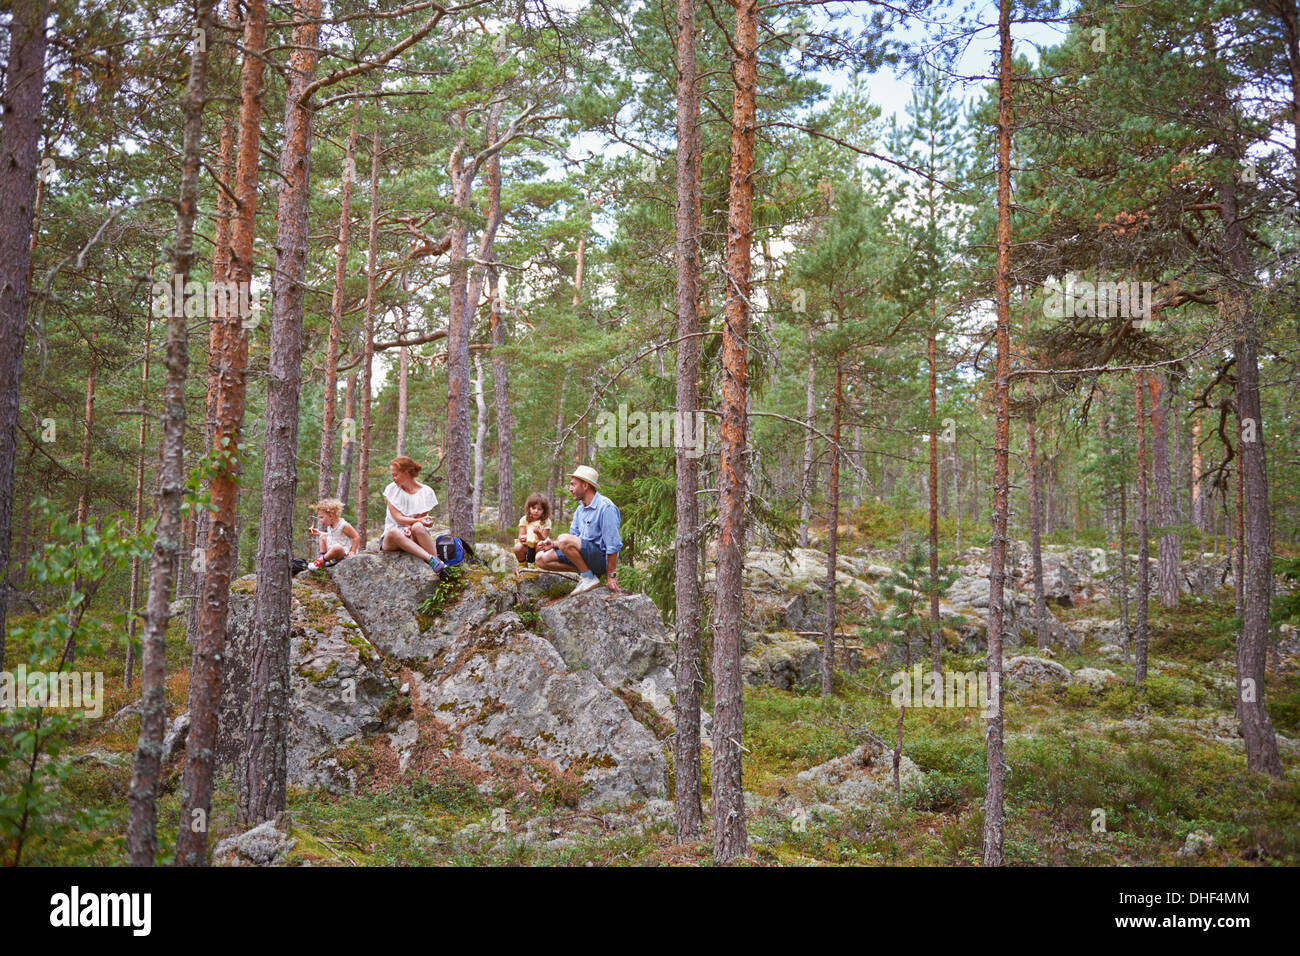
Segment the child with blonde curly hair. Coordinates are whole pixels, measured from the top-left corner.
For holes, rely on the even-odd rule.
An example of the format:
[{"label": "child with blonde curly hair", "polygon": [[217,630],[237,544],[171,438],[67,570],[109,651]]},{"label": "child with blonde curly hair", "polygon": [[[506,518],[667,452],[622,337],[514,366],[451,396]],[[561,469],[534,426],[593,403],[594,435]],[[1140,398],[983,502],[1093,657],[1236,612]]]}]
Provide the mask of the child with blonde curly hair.
[{"label": "child with blonde curly hair", "polygon": [[318,516],[319,528],[309,529],[309,533],[318,539],[319,551],[317,559],[308,566],[313,570],[334,565],[346,557],[356,553],[359,548],[360,540],[357,532],[349,523],[342,518],[343,503],[337,499],[327,498],[319,501],[311,506]]}]

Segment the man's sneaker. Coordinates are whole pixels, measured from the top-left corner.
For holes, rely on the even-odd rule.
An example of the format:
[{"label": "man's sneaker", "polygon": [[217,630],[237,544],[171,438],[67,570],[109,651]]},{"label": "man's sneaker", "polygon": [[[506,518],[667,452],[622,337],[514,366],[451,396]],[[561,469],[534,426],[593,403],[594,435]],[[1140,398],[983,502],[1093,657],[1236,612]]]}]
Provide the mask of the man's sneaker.
[{"label": "man's sneaker", "polygon": [[439,559],[436,555],[430,557],[429,562],[428,562],[430,566],[440,578],[443,578],[447,565]]},{"label": "man's sneaker", "polygon": [[590,572],[586,572],[580,576],[580,580],[571,594],[579,594],[599,586],[600,582],[596,576]]}]

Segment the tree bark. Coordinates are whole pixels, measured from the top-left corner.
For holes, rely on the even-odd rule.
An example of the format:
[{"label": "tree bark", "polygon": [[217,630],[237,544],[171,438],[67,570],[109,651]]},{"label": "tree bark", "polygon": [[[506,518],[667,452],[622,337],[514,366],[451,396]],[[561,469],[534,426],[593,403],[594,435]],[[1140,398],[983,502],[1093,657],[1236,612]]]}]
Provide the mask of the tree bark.
[{"label": "tree bark", "polygon": [[481,509],[485,467],[485,447],[487,427],[487,408],[484,393],[484,373],[479,355],[475,354],[473,361],[475,373],[474,392],[476,407],[475,435],[473,449],[473,478],[472,513],[476,523]]},{"label": "tree bark", "polygon": [[[469,401],[469,343],[472,307],[468,300],[468,223],[458,215],[451,226],[448,333],[446,366],[448,379],[445,457],[447,472],[448,515],[451,534],[468,541],[473,540],[473,520],[471,514],[471,481]],[[474,172],[466,153],[465,115],[462,110],[457,116],[459,137],[450,154],[448,169],[451,182],[452,204],[457,210],[468,210]]]},{"label": "tree bark", "polygon": [[[185,483],[184,451],[185,385],[188,363],[188,330],[183,308],[174,301],[167,320],[162,462],[159,484],[158,519],[151,553],[143,643],[142,667],[141,722],[129,792],[129,817],[125,845],[133,866],[154,866],[157,852],[157,791],[166,719],[165,679],[166,629],[170,615],[169,598],[175,559],[183,539],[181,512]],[[170,281],[184,284],[195,258],[193,227],[197,212],[202,116],[207,94],[208,55],[205,43],[191,45],[189,81],[181,103],[184,119],[182,166]],[[196,25],[206,36],[212,33],[214,0],[200,0],[196,5]]]},{"label": "tree bark", "polygon": [[1202,494],[1202,463],[1201,444],[1203,427],[1202,420],[1202,412],[1198,409],[1193,413],[1191,459],[1192,481],[1191,490],[1192,522],[1199,530],[1203,537],[1205,530],[1205,511]]},{"label": "tree bark", "polygon": [[319,500],[328,497],[331,483],[334,422],[336,410],[338,353],[341,330],[351,224],[351,202],[355,176],[355,157],[358,138],[359,99],[354,104],[345,154],[333,291],[331,299],[330,325],[326,356],[317,495]]},{"label": "tree bark", "polygon": [[[236,525],[241,459],[240,441],[244,414],[248,337],[244,319],[237,308],[233,314],[215,316],[213,322],[222,325],[220,350],[216,357],[219,389],[213,446],[214,469],[210,484],[211,518],[203,581],[203,604],[192,656],[189,699],[191,726],[187,740],[187,761],[182,781],[182,805],[175,860],[177,866],[197,866],[206,864],[206,842],[209,820],[231,574],[237,560]],[[232,224],[228,271],[222,280],[245,284],[250,283],[253,253],[266,30],[266,0],[248,0],[244,35],[236,181],[237,212]]]},{"label": "tree bark", "polygon": [[[512,448],[513,423],[509,400],[507,366],[501,351],[505,344],[505,331],[498,286],[499,276],[495,266],[490,266],[487,273],[490,308],[489,320],[492,345],[491,359],[497,432],[498,488],[498,530],[505,530],[512,527],[514,510]],[[498,165],[495,170],[495,188],[499,194],[500,184],[500,173]],[[493,189],[493,167],[489,166],[489,189]],[[494,155],[492,162],[497,163]]]},{"label": "tree bark", "polygon": [[369,468],[375,311],[377,295],[377,262],[379,197],[378,190],[381,152],[380,147],[381,121],[377,117],[372,135],[367,268],[367,287],[364,314],[360,392],[361,419],[356,506],[356,522],[354,526],[359,536],[361,549],[365,549],[367,542],[367,513],[369,490]]},{"label": "tree bark", "polygon": [[1136,493],[1138,549],[1136,578],[1135,683],[1144,684],[1147,675],[1148,657],[1149,571],[1149,555],[1146,424],[1147,417],[1143,377],[1146,373],[1138,372],[1136,378],[1137,473]]},{"label": "tree bark", "polygon": [[821,677],[823,697],[833,694],[834,644],[837,622],[837,568],[841,426],[842,392],[842,363],[837,355],[836,362],[830,456],[830,476],[828,492],[828,537],[826,593],[827,604],[825,632],[823,642]]},{"label": "tree bark", "polygon": [[[406,439],[408,416],[409,352],[408,346],[400,346],[398,350],[399,356],[396,437],[396,456],[406,455]],[[405,309],[402,309],[398,322],[399,338],[404,338],[407,327]]]},{"label": "tree bark", "polygon": [[807,328],[808,358],[805,403],[805,424],[800,503],[799,547],[808,547],[811,513],[812,479],[814,444],[814,427],[816,407],[816,358],[814,350],[813,329],[810,321]]},{"label": "tree bark", "polygon": [[340,451],[340,469],[336,491],[334,497],[344,502],[349,501],[352,484],[352,475],[356,444],[355,427],[357,380],[357,373],[354,369],[348,376],[345,389],[345,404],[342,437]]},{"label": "tree bark", "polygon": [[[940,621],[938,582],[938,507],[937,488],[939,484],[939,459],[936,415],[937,411],[937,338],[932,326],[927,340],[928,376],[929,430],[929,558],[930,592],[929,599],[931,672],[937,675],[942,675],[942,655],[943,639]],[[935,680],[942,695],[942,680]]]},{"label": "tree bark", "polygon": [[314,106],[301,98],[315,76],[319,57],[318,36],[321,0],[295,0],[293,50],[290,57],[278,195],[276,252],[269,350],[261,504],[257,550],[256,627],[253,634],[249,672],[249,701],[240,793],[240,816],[245,826],[271,819],[286,807],[293,529],[297,471],[299,405],[302,371],[302,337],[310,199],[310,160]]},{"label": "tree bark", "polygon": [[[234,174],[236,123],[228,114],[222,117],[219,145],[219,185],[216,191],[212,269],[213,280],[230,278],[230,237],[233,202],[229,191]],[[190,572],[190,600],[187,624],[187,641],[192,644],[198,635],[201,614],[203,586],[203,567],[209,540],[210,514],[205,507],[195,510],[192,548],[186,555]],[[218,321],[209,321],[208,362],[205,399],[204,448],[212,449],[215,437],[221,374],[218,363],[224,352],[223,340],[224,324]],[[238,24],[238,0],[228,0],[227,21],[232,28]]]},{"label": "tree bark", "polygon": [[1246,244],[1246,238],[1238,213],[1236,187],[1231,179],[1219,185],[1220,208],[1224,224],[1223,237],[1232,269],[1225,278],[1228,313],[1238,327],[1235,346],[1237,377],[1236,409],[1239,426],[1238,455],[1244,493],[1244,573],[1242,623],[1237,648],[1238,705],[1247,758],[1247,769],[1281,779],[1283,772],[1274,729],[1265,703],[1265,675],[1272,582],[1272,545],[1258,363],[1258,335],[1255,316],[1243,278],[1256,275]]},{"label": "tree bark", "polygon": [[[1172,500],[1168,439],[1163,376],[1157,373],[1148,373],[1148,385],[1151,407],[1153,469],[1156,492],[1157,521],[1162,529],[1168,529],[1175,524]],[[1158,540],[1158,597],[1163,608],[1177,607],[1179,594],[1178,579],[1178,565],[1181,552],[1181,538],[1174,531],[1164,530]]]},{"label": "tree bark", "polygon": [[1033,410],[1026,415],[1026,452],[1028,483],[1032,573],[1034,590],[1036,647],[1040,650],[1048,649],[1050,641],[1043,575],[1042,550],[1042,504],[1040,495],[1036,441],[1036,425]]},{"label": "tree bark", "polygon": [[676,457],[675,623],[676,627],[674,768],[675,772],[675,835],[678,843],[700,839],[702,835],[700,708],[704,683],[701,672],[700,593],[695,568],[699,558],[698,458],[690,452],[703,435],[696,435],[699,383],[699,269],[700,245],[698,212],[701,139],[697,82],[695,0],[676,0],[677,47],[676,126],[677,143],[675,236],[677,333],[676,384],[675,398],[679,427]]},{"label": "tree bark", "polygon": [[23,352],[37,172],[36,168],[41,126],[40,117],[45,70],[47,3],[43,0],[12,0],[7,72],[3,94],[3,117],[0,121],[0,668],[4,667],[10,558],[22,356]]},{"label": "tree bark", "polygon": [[[133,683],[135,662],[135,639],[137,628],[136,613],[138,604],[140,576],[140,557],[133,557],[131,563],[131,574],[128,598],[128,608],[126,621],[128,641],[124,679],[124,687],[129,691]],[[138,429],[135,502],[134,507],[133,533],[138,536],[142,530],[145,456],[149,416],[141,413]],[[147,404],[147,386],[150,366],[151,316],[147,314],[139,400],[139,408],[143,411]],[[183,541],[183,526],[180,540]]]},{"label": "tree bark", "polygon": [[726,269],[727,278],[722,351],[722,395],[719,474],[719,528],[716,576],[717,625],[715,630],[712,665],[715,701],[712,769],[714,800],[714,860],[723,864],[748,852],[743,786],[742,735],[743,694],[740,660],[742,616],[741,596],[744,553],[748,371],[747,367],[753,191],[753,157],[756,117],[758,7],[756,0],[737,0],[733,63],[734,92],[731,128]]},{"label": "tree bark", "polygon": [[1009,501],[1008,491],[1010,351],[1009,347],[1011,247],[1010,208],[1010,173],[1012,54],[1010,30],[1010,0],[999,0],[1000,63],[999,68],[996,258],[996,356],[994,398],[995,415],[992,538],[990,550],[990,590],[987,635],[987,664],[989,689],[986,731],[987,753],[987,784],[984,805],[983,865],[1000,867],[1004,862],[1003,835],[1005,763],[1003,737],[1003,711],[1001,694],[1003,607]]}]

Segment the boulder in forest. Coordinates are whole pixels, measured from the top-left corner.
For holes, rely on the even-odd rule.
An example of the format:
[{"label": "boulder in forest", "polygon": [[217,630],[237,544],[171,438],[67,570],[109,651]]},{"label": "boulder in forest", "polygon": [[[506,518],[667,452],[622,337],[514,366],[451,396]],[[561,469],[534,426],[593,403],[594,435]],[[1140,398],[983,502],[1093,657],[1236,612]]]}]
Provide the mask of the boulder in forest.
[{"label": "boulder in forest", "polygon": [[214,866],[272,866],[284,864],[297,842],[293,837],[274,820],[268,820],[243,833],[223,839],[214,848],[212,860]]},{"label": "boulder in forest", "polygon": [[436,590],[439,578],[427,563],[405,552],[377,552],[364,552],[347,558],[327,571],[352,618],[364,629],[369,640],[386,656],[402,659],[422,656],[428,649],[422,641],[417,616],[420,606]]},{"label": "boulder in forest", "polygon": [[810,639],[787,632],[751,633],[744,637],[746,645],[741,663],[744,682],[749,685],[774,687],[783,690],[794,690],[807,685],[820,678],[822,653],[820,645]]},{"label": "boulder in forest", "polygon": [[1086,684],[1092,689],[1096,690],[1104,688],[1107,683],[1122,683],[1122,679],[1116,674],[1108,669],[1088,668],[1079,668],[1072,673],[1069,682],[1073,684]]},{"label": "boulder in forest", "polygon": [[670,668],[674,662],[672,633],[665,626],[659,609],[647,595],[630,593],[615,594],[605,589],[599,588],[542,606],[538,613],[546,635],[572,670],[589,669],[606,687],[617,688],[641,685],[648,680],[663,694],[669,693],[674,685]]},{"label": "boulder in forest", "polygon": [[[892,794],[894,750],[874,736],[846,755],[828,761],[796,775],[796,782],[813,785],[818,798],[832,804],[860,805]],[[924,772],[904,753],[899,760],[899,777],[901,790],[916,790],[924,784]]]},{"label": "boulder in forest", "polygon": [[1071,672],[1061,664],[1044,658],[1033,656],[1015,656],[1005,661],[1003,668],[1004,679],[1008,685],[1027,687],[1061,685],[1070,682]]},{"label": "boulder in forest", "polygon": [[[667,759],[664,741],[671,732],[672,638],[655,604],[642,594],[615,595],[603,589],[556,601],[546,595],[572,585],[567,576],[498,575],[470,566],[440,588],[432,572],[410,555],[375,553],[349,558],[327,572],[338,594],[322,574],[301,575],[293,582],[292,609],[289,784],[346,792],[362,782],[438,772],[449,765],[487,786],[558,788],[581,806],[666,797]],[[228,664],[223,696],[220,756],[228,764],[237,759],[244,739],[256,579],[250,575],[232,586]],[[524,591],[528,623],[515,612]]]},{"label": "boulder in forest", "polygon": [[[300,574],[293,582],[291,615],[288,774],[289,785],[338,791],[351,790],[356,781],[352,772],[341,767],[333,757],[335,749],[346,742],[380,731],[382,707],[395,688],[395,682],[383,674],[379,655],[338,597],[322,583]],[[232,584],[217,749],[219,762],[230,765],[237,761],[245,740],[249,689],[249,673],[255,613],[255,576],[249,575]]]},{"label": "boulder in forest", "polygon": [[568,780],[568,786],[584,788],[579,806],[662,797],[667,794],[667,763],[663,746],[649,727],[637,720],[623,699],[598,679],[594,670],[571,670],[553,643],[529,631],[514,611],[503,613],[450,641],[439,655],[415,672],[413,692],[418,706],[435,722],[447,756],[454,752],[484,772],[521,776],[538,789]]}]

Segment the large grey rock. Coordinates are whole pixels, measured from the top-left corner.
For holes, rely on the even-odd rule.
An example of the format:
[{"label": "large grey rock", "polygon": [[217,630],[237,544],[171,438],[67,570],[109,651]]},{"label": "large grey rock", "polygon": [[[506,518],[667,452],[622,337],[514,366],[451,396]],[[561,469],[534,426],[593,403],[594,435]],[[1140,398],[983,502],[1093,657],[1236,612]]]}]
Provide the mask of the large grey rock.
[{"label": "large grey rock", "polygon": [[452,749],[485,771],[492,771],[502,759],[524,772],[540,790],[556,770],[576,775],[587,788],[580,800],[580,807],[667,796],[665,749],[650,730],[635,719],[625,703],[598,679],[593,669],[572,671],[553,644],[527,630],[515,612],[500,614],[473,632],[452,640],[426,671],[418,672],[413,690],[418,700],[445,728]]},{"label": "large grey rock", "polygon": [[[793,548],[788,557],[775,550],[751,549],[744,558],[743,587],[753,589],[794,593],[823,590],[827,575],[827,558],[824,552],[806,548]],[[836,564],[836,577],[837,587],[846,599],[857,596],[875,599],[877,595],[874,587],[864,579],[868,572],[868,564],[864,559],[839,554]],[[711,564],[705,578],[707,587],[712,588],[713,572]]]},{"label": "large grey rock", "polygon": [[1118,683],[1122,682],[1118,675],[1109,669],[1086,668],[1079,668],[1072,673],[1069,682],[1073,684],[1086,684],[1092,689],[1096,690],[1104,688],[1107,683]]},{"label": "large grey rock", "polygon": [[548,638],[572,670],[590,669],[601,682],[610,687],[621,687],[640,682],[648,676],[673,664],[672,636],[664,624],[660,610],[646,594],[615,594],[603,588],[595,589],[542,606],[538,613]]},{"label": "large grey rock", "polygon": [[220,866],[273,866],[285,863],[287,855],[298,842],[276,826],[276,821],[268,820],[244,833],[224,839],[218,843],[213,853],[213,864]]},{"label": "large grey rock", "polygon": [[[293,582],[290,647],[290,711],[287,761],[289,784],[308,788],[319,787],[336,791],[351,790],[356,782],[351,773],[341,768],[332,757],[338,745],[381,730],[380,710],[395,686],[381,671],[380,657],[336,595],[301,575]],[[254,590],[256,578],[250,574],[232,585],[217,752],[220,763],[233,764],[242,750],[246,729],[252,635],[255,613]]]},{"label": "large grey rock", "polygon": [[820,675],[822,651],[820,646],[812,640],[786,632],[768,634],[759,633],[747,635],[748,646],[741,660],[744,683],[752,685],[774,687],[784,690],[793,690],[807,685]]},{"label": "large grey rock", "polygon": [[386,656],[402,659],[424,657],[429,650],[421,636],[417,615],[420,605],[437,589],[438,577],[428,564],[405,552],[364,552],[341,561],[328,572],[350,614],[363,629],[371,642]]},{"label": "large grey rock", "polygon": [[578,578],[577,574],[542,572],[531,570],[522,570],[518,573],[516,586],[519,603],[523,605],[533,605],[567,596],[576,586]]},{"label": "large grey rock", "polygon": [[[796,775],[796,781],[813,785],[821,799],[832,804],[860,805],[893,793],[893,759],[894,751],[877,738],[873,738],[842,757],[833,759]],[[899,760],[900,789],[913,791],[924,784],[924,773],[904,753]]]},{"label": "large grey rock", "polygon": [[1043,658],[1032,656],[1016,656],[1005,661],[1003,669],[1004,679],[1008,685],[1031,686],[1053,686],[1069,683],[1071,676],[1070,671],[1059,663]]}]

